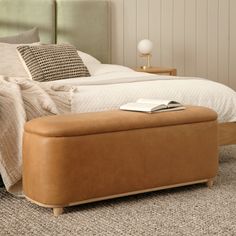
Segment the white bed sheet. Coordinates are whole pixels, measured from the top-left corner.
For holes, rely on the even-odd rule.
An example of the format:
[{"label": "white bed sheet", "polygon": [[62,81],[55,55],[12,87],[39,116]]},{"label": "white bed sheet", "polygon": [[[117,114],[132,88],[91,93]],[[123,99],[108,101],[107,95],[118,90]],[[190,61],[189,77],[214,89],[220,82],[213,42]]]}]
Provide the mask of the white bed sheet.
[{"label": "white bed sheet", "polygon": [[104,111],[107,110],[118,109],[121,105],[129,102],[133,102],[140,98],[159,99],[157,98],[174,100],[178,101],[185,105],[195,105],[208,107],[214,109],[218,114],[219,122],[231,122],[236,121],[236,95],[235,91],[226,86],[219,83],[199,78],[185,77],[162,76],[136,72],[126,67],[113,65],[96,64],[96,65],[90,67],[90,73],[93,75],[89,78],[77,78],[65,80],[49,82],[46,82],[54,85],[73,86],[78,90],[73,94],[72,105],[72,110],[79,113],[86,112]]}]

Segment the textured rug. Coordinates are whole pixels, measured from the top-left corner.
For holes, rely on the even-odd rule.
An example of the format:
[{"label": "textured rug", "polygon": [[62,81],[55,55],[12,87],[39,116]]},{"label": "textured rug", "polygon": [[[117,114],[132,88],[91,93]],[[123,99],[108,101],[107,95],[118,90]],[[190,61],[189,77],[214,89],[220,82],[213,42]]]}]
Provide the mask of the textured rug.
[{"label": "textured rug", "polygon": [[198,185],[167,190],[144,194],[80,206],[67,208],[64,214],[58,218],[54,218],[50,209],[45,209],[34,205],[23,199],[16,198],[9,194],[3,189],[0,190],[0,236],[11,235],[81,235],[85,236],[96,235],[106,236],[119,235],[148,235],[169,236],[188,235],[186,236],[216,235],[225,236],[236,235],[236,151],[225,151],[221,153],[219,174],[213,188],[209,189],[204,185]]}]

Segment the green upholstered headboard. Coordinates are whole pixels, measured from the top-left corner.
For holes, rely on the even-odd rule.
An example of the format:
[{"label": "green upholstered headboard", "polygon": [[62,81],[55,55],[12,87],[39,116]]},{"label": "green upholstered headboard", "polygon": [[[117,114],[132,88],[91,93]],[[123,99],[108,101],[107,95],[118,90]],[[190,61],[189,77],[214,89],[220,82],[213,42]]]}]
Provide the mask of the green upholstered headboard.
[{"label": "green upholstered headboard", "polygon": [[110,63],[110,30],[109,7],[109,0],[0,0],[0,37],[3,36],[13,35],[36,26],[39,28],[41,41],[45,43],[56,43],[67,42],[73,44],[80,50],[89,53],[104,63]]},{"label": "green upholstered headboard", "polygon": [[97,58],[104,63],[110,63],[110,42],[109,9],[109,2],[101,0],[57,0],[57,43],[66,42],[73,44],[80,50],[86,52],[92,55]]},{"label": "green upholstered headboard", "polygon": [[55,0],[0,0],[0,36],[7,36],[17,34],[20,32],[28,30],[36,26],[39,28],[40,36],[42,42],[47,43],[55,43],[55,32],[56,28],[55,26],[56,22],[55,21],[56,17],[55,14]]}]

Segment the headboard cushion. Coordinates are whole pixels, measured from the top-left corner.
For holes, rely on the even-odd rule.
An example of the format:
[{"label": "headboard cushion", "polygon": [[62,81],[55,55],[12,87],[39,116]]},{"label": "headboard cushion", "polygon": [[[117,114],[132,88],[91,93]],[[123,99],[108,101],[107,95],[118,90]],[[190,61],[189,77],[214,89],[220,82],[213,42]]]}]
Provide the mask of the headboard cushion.
[{"label": "headboard cushion", "polygon": [[36,26],[39,30],[41,42],[48,43],[54,43],[67,42],[76,46],[76,48],[90,54],[99,60],[104,63],[110,63],[111,52],[110,45],[110,31],[109,0],[0,0],[0,37],[15,35]]},{"label": "headboard cushion", "polygon": [[3,37],[17,34],[27,30],[31,29],[36,26],[39,29],[41,41],[45,43],[55,43],[55,0],[0,0],[0,37]]},{"label": "headboard cushion", "polygon": [[65,42],[70,43],[76,46],[79,50],[90,54],[95,57],[99,60],[104,63],[110,63],[110,37],[109,14],[109,2],[106,0],[57,0],[57,43]]}]

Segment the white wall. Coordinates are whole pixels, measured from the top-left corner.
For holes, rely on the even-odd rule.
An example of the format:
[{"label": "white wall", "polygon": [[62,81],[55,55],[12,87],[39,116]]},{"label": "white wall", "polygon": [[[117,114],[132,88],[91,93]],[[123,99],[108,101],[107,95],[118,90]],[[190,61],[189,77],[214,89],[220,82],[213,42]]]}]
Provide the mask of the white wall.
[{"label": "white wall", "polygon": [[178,68],[178,75],[197,76],[206,78],[226,84],[236,89],[236,0],[111,0],[112,54],[112,62],[133,67],[137,65],[141,65],[143,61],[139,57],[136,48],[140,39],[147,38],[151,39],[154,43],[154,48],[152,60],[152,65],[163,66],[170,66]]}]

